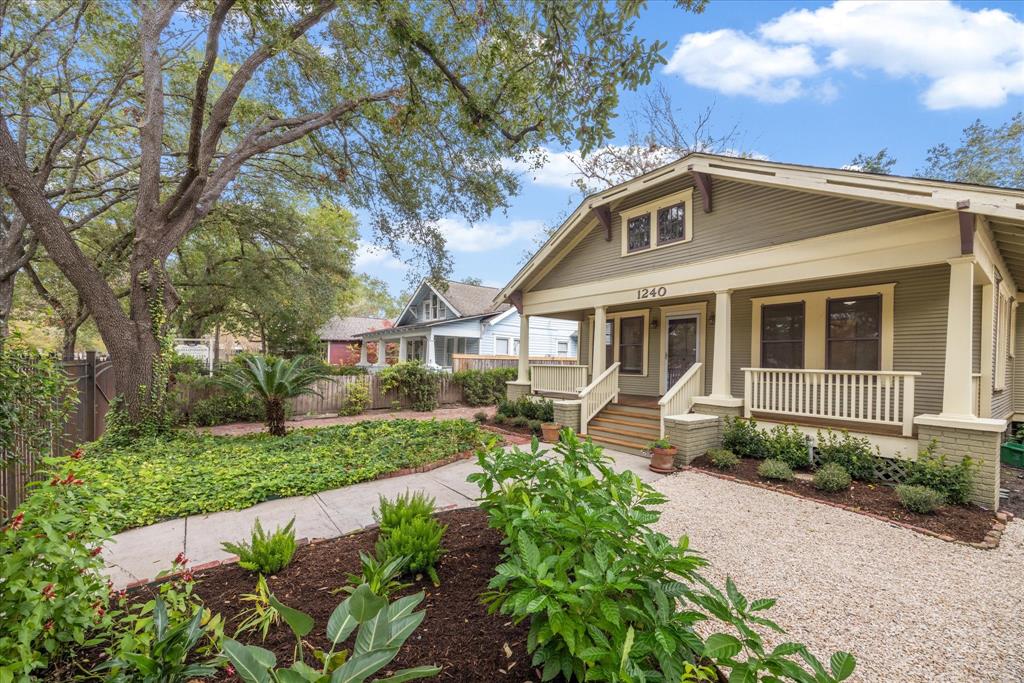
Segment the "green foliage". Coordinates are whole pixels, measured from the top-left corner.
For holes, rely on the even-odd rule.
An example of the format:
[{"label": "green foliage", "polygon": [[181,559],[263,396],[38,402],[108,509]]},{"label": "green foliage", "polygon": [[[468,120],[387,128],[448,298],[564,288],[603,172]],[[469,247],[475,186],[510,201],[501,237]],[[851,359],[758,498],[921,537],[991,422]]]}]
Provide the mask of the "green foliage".
[{"label": "green foliage", "polygon": [[785,462],[792,468],[803,468],[810,465],[809,450],[807,437],[796,427],[791,425],[781,424],[772,428],[764,437],[764,449],[765,457]]},{"label": "green foliage", "polygon": [[[801,645],[791,643],[767,653],[755,628],[781,629],[762,614],[775,600],[749,600],[728,580],[724,594],[698,575],[697,570],[707,563],[690,550],[685,536],[675,543],[650,528],[661,517],[658,508],[667,499],[631,471],[617,472],[600,448],[567,432],[555,449],[558,458],[547,458],[535,440],[530,453],[496,447],[478,454],[481,471],[469,477],[481,490],[491,525],[505,533],[505,551],[485,598],[491,610],[530,622],[527,646],[546,681],[561,675],[568,680],[607,681],[680,681],[707,678],[709,663],[724,669],[733,681],[780,680],[835,682],[852,674],[853,657],[837,652],[829,672]],[[719,632],[704,639],[694,626],[711,618],[732,627],[741,637]],[[791,658],[798,654],[811,668],[810,672]]]},{"label": "green foliage", "polygon": [[512,401],[502,400],[498,403],[497,414],[509,418],[521,417],[527,420],[535,420],[541,422],[554,422],[554,406],[552,400],[540,398],[536,399],[526,396],[522,396]]},{"label": "green foliage", "polygon": [[1024,187],[1024,150],[1021,143],[1024,138],[1024,113],[1019,112],[1005,123],[993,127],[978,119],[963,129],[959,147],[952,148],[943,142],[929,149],[926,156],[927,166],[914,175],[950,181],[1017,188]]},{"label": "green foliage", "polygon": [[946,502],[943,493],[923,485],[899,484],[895,489],[898,500],[909,511],[920,514],[930,514],[941,507]]},{"label": "green foliage", "polygon": [[[389,603],[387,599],[373,593],[366,584],[358,586],[334,611],[327,622],[326,635],[331,647],[324,651],[318,650],[314,653],[318,668],[309,665],[304,659],[303,640],[312,630],[314,623],[312,617],[282,604],[271,594],[270,600],[292,630],[297,640],[296,654],[289,669],[280,669],[275,654],[259,646],[245,645],[232,639],[224,640],[224,655],[231,663],[244,683],[289,683],[303,681],[318,683],[361,683],[385,667],[398,653],[402,646],[424,619],[425,611],[413,612],[425,597],[422,592]],[[375,678],[374,681],[405,681],[433,676],[440,672],[440,667],[421,666],[393,672],[388,679]],[[338,650],[338,646],[354,633],[354,645],[351,655],[345,650]]]},{"label": "green foliage", "polygon": [[247,396],[238,392],[223,390],[193,403],[184,417],[188,424],[200,427],[212,426],[237,422],[255,422],[264,420],[266,416],[266,409],[262,399]]},{"label": "green foliage", "polygon": [[265,418],[269,433],[274,436],[284,436],[286,432],[284,423],[285,417],[285,403],[287,399],[310,393],[319,395],[312,385],[324,377],[319,369],[306,358],[300,356],[289,360],[255,355],[245,357],[240,363],[227,365],[218,380],[224,387],[242,394],[257,397],[263,401],[266,409]]},{"label": "green foliage", "polygon": [[115,448],[103,443],[90,444],[79,475],[95,484],[96,490],[106,495],[114,509],[124,515],[116,519],[117,530],[154,523],[162,519],[249,507],[270,498],[307,495],[364,481],[398,469],[424,465],[479,446],[487,435],[471,422],[463,420],[383,420],[311,429],[297,429],[278,439],[260,433],[240,436],[214,436],[184,433],[168,439],[152,438]]},{"label": "green foliage", "polygon": [[887,148],[883,148],[874,154],[869,154],[859,153],[852,159],[848,167],[854,170],[867,173],[882,174],[890,174],[898,160],[890,155]]},{"label": "green foliage", "polygon": [[822,466],[815,472],[813,480],[815,488],[827,492],[836,492],[843,491],[849,488],[852,481],[852,477],[842,465],[837,462],[829,462]]},{"label": "green foliage", "polygon": [[368,370],[364,367],[351,365],[331,364],[324,363],[325,370],[325,374],[333,376],[368,376]]},{"label": "green foliage", "polygon": [[255,592],[250,594],[242,594],[239,599],[241,603],[247,603],[252,606],[244,610],[238,615],[239,623],[235,633],[236,638],[242,633],[259,632],[262,641],[265,641],[271,627],[280,622],[280,615],[272,606],[269,601],[270,591],[265,578],[262,574],[258,576]]},{"label": "green foliage", "polygon": [[658,450],[670,449],[674,447],[669,440],[664,438],[660,438],[651,442],[647,445],[647,449],[649,450],[660,449]]},{"label": "green foliage", "polygon": [[393,501],[379,495],[378,507],[373,511],[374,520],[379,524],[382,533],[389,533],[402,524],[417,518],[429,518],[433,515],[436,505],[435,499],[420,491],[412,492],[406,491],[406,493],[397,495]]},{"label": "green foliage", "polygon": [[424,412],[432,411],[437,407],[438,381],[438,373],[429,369],[421,361],[413,360],[385,367],[377,375],[382,392],[397,391],[400,397],[410,404],[413,410]]},{"label": "green foliage", "polygon": [[920,451],[916,460],[908,463],[908,473],[902,483],[929,487],[944,496],[945,502],[958,505],[966,504],[970,500],[975,475],[979,464],[970,458],[966,458],[953,465],[948,464],[945,455],[935,455],[936,444],[934,439],[926,448]]},{"label": "green foliage", "polygon": [[[382,560],[360,551],[361,573],[357,575],[348,575],[348,581],[355,586],[366,584],[375,595],[386,597],[408,586],[398,581],[408,562],[408,558],[404,556],[386,557]],[[351,593],[356,589],[352,586],[346,586],[342,589]]]},{"label": "green foliage", "polygon": [[82,645],[110,623],[105,613],[108,603],[108,590],[99,548],[108,537],[113,513],[104,498],[97,494],[91,477],[78,473],[78,462],[73,459],[60,458],[48,461],[53,475],[48,483],[34,484],[35,490],[0,530],[0,666],[0,681],[27,680],[39,669],[70,647]]},{"label": "green foliage", "polygon": [[185,355],[176,352],[171,355],[169,370],[172,376],[187,375],[202,375],[206,373],[207,369],[206,364],[194,356]]},{"label": "green foliage", "polygon": [[726,417],[723,429],[723,447],[742,457],[766,458],[763,432],[758,429],[756,421],[752,418],[748,420],[737,417]]},{"label": "green foliage", "polygon": [[738,465],[740,461],[739,457],[729,450],[725,449],[710,449],[707,454],[709,460],[714,467],[720,470],[729,470],[734,468]]},{"label": "green foliage", "polygon": [[784,461],[775,459],[765,459],[758,467],[757,471],[760,476],[766,479],[782,481],[792,481],[794,478],[794,474],[789,464]]},{"label": "green foliage", "polygon": [[0,342],[0,468],[5,464],[3,458],[16,452],[13,447],[15,439],[21,438],[28,452],[50,453],[53,425],[63,425],[75,402],[76,395],[67,375],[56,357],[25,345],[19,337],[14,336]]},{"label": "green foliage", "polygon": [[342,405],[338,413],[343,416],[351,416],[361,414],[370,407],[371,403],[370,389],[368,380],[364,379],[351,382],[346,385],[346,391]]},{"label": "green foliage", "polygon": [[476,422],[481,424],[487,422],[489,418],[488,414],[484,411],[479,411],[475,413],[473,417]]},{"label": "green foliage", "polygon": [[441,545],[442,538],[447,528],[432,517],[418,517],[402,522],[397,526],[387,531],[382,530],[376,545],[376,554],[379,559],[384,560],[399,557],[405,558],[404,568],[406,572],[413,574],[426,573],[431,579],[435,586],[439,585],[439,579],[436,569],[436,565],[444,551]]},{"label": "green foliage", "polygon": [[844,430],[838,434],[829,428],[824,433],[819,431],[817,435],[816,453],[819,464],[836,463],[840,465],[855,479],[861,481],[873,481],[875,477],[875,465],[879,459],[878,450],[872,446],[868,438],[851,436],[848,431]]},{"label": "green foliage", "polygon": [[252,531],[250,541],[240,543],[224,542],[221,547],[226,551],[239,556],[239,566],[250,571],[257,572],[262,575],[274,575],[290,564],[297,547],[294,530],[294,517],[289,521],[285,527],[276,529],[272,534],[267,534],[257,517]]},{"label": "green foliage", "polygon": [[453,374],[452,379],[462,388],[464,401],[471,406],[497,405],[505,397],[507,389],[506,383],[515,379],[517,375],[517,369],[512,367],[481,370],[463,370]]}]

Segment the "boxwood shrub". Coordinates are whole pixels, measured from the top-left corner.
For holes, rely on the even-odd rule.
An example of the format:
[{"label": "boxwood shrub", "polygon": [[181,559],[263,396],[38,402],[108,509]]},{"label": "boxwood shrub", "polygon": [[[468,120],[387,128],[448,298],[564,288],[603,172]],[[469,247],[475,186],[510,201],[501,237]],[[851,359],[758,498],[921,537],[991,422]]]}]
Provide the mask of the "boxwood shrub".
[{"label": "boxwood shrub", "polygon": [[896,488],[896,494],[900,502],[907,510],[920,514],[930,514],[942,506],[944,502],[944,497],[942,493],[928,487],[919,485],[900,484]]},{"label": "boxwood shrub", "polygon": [[813,481],[815,488],[827,492],[833,493],[846,490],[850,487],[852,480],[851,476],[838,462],[831,462],[824,465],[817,470],[814,475]]},{"label": "boxwood shrub", "polygon": [[829,430],[817,433],[816,448],[817,460],[819,464],[837,463],[851,475],[853,479],[861,481],[873,481],[875,477],[875,465],[879,458],[877,447],[873,447],[868,439],[861,437],[853,437],[845,430],[839,433]]},{"label": "boxwood shrub", "polygon": [[453,373],[452,380],[462,388],[464,402],[471,406],[496,405],[506,397],[506,383],[515,379],[517,375],[517,368],[509,367],[507,368],[495,368],[483,370],[465,370]]},{"label": "boxwood shrub", "polygon": [[794,475],[791,467],[785,462],[781,460],[771,459],[765,459],[758,467],[758,474],[765,479],[783,481],[790,481],[794,479]]},{"label": "boxwood shrub", "polygon": [[757,427],[755,419],[749,419],[726,417],[723,431],[723,448],[743,457],[766,458],[764,447],[764,435]]},{"label": "boxwood shrub", "polygon": [[970,499],[975,473],[979,465],[968,457],[954,465],[947,464],[945,455],[935,455],[936,444],[933,440],[927,447],[920,452],[917,459],[909,464],[909,472],[902,483],[910,485],[924,486],[939,492],[947,503],[961,505],[967,503]]},{"label": "boxwood shrub", "polygon": [[803,433],[795,426],[780,424],[772,428],[764,437],[764,447],[765,457],[782,461],[794,469],[806,467],[810,465],[807,439]]}]

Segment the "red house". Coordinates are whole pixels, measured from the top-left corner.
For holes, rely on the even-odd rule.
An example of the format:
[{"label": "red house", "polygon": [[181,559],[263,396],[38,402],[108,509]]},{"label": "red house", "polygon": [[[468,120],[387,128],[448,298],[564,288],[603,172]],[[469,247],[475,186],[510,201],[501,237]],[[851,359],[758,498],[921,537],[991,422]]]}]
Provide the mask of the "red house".
[{"label": "red house", "polygon": [[[360,349],[362,342],[357,335],[368,332],[393,327],[393,321],[386,319],[363,317],[343,317],[334,316],[320,331],[320,339],[324,344],[327,363],[334,365],[354,365],[360,361]],[[377,358],[377,342],[370,341],[368,349],[368,357],[371,362],[375,362]]]}]

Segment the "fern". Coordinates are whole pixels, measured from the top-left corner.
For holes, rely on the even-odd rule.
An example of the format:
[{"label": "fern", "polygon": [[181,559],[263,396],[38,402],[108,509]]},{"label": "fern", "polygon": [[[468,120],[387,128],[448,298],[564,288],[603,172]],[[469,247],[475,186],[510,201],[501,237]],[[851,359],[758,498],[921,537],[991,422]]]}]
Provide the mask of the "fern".
[{"label": "fern", "polygon": [[285,526],[268,535],[257,518],[252,531],[250,542],[235,543],[223,542],[221,548],[239,556],[239,567],[265,575],[272,575],[287,567],[291,562],[297,547],[294,530],[294,518]]}]

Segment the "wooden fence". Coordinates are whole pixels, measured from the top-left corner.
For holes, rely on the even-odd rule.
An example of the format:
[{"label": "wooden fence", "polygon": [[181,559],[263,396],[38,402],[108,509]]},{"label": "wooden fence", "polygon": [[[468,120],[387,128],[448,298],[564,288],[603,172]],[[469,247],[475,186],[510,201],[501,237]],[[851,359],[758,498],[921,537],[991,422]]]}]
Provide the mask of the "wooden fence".
[{"label": "wooden fence", "polygon": [[[370,409],[390,408],[396,403],[404,407],[408,407],[407,403],[401,400],[396,391],[385,392],[381,389],[379,380],[374,374],[331,377],[321,380],[315,385],[320,395],[305,395],[289,400],[290,412],[295,416],[336,414],[344,403],[350,387],[358,383],[367,383],[371,402]],[[447,375],[442,375],[439,380],[438,403],[442,405],[462,402],[462,389]]]},{"label": "wooden fence", "polygon": [[[464,370],[482,370],[509,367],[518,367],[518,356],[504,355],[451,354],[453,372]],[[562,356],[531,356],[529,360],[530,364],[549,365],[574,365],[577,361],[576,357]]]}]

